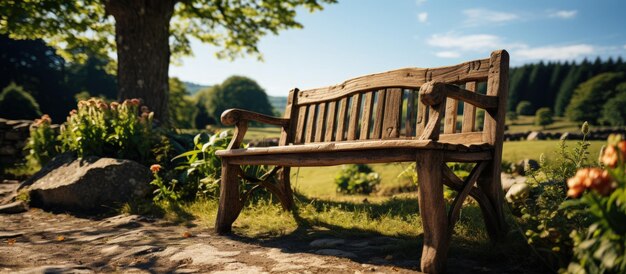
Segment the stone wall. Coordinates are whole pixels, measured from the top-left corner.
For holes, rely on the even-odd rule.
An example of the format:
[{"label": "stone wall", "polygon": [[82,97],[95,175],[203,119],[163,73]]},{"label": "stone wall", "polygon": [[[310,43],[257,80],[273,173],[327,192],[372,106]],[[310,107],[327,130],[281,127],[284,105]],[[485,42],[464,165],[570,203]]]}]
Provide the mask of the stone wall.
[{"label": "stone wall", "polygon": [[26,153],[24,150],[29,134],[29,127],[33,121],[29,120],[9,120],[0,118],[0,166],[6,166],[11,165],[22,160]]}]

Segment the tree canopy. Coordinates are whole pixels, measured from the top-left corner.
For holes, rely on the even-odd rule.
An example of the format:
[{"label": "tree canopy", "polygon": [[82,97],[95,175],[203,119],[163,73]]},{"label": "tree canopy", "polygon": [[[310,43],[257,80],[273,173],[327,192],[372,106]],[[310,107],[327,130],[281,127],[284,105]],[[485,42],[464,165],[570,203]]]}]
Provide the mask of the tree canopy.
[{"label": "tree canopy", "polygon": [[230,108],[240,108],[268,115],[273,115],[273,109],[264,90],[253,80],[249,78],[241,76],[231,76],[225,80],[222,84],[214,86],[206,106],[210,117],[216,121],[220,121],[221,113]]},{"label": "tree canopy", "polygon": [[16,85],[15,83],[12,83],[0,92],[0,117],[12,119],[34,119],[42,115],[39,106],[33,97],[21,87]]},{"label": "tree canopy", "polygon": [[617,88],[619,84],[626,82],[626,73],[622,72],[614,72],[612,73],[602,73],[592,78],[578,86],[574,93],[566,111],[566,116],[571,120],[581,122],[587,121],[594,124],[598,124],[603,105],[618,94]]},{"label": "tree canopy", "polygon": [[219,49],[216,53],[219,58],[233,58],[246,54],[261,56],[257,45],[261,37],[269,33],[276,34],[281,30],[303,27],[296,19],[296,10],[300,7],[313,11],[322,10],[322,3],[335,3],[337,0],[268,0],[264,1],[246,0],[189,0],[185,1],[173,0],[148,1],[140,0],[94,0],[76,1],[35,0],[31,1],[0,1],[0,33],[17,39],[42,38],[55,47],[67,61],[87,61],[86,48],[104,58],[117,51],[118,98],[142,97],[155,111],[157,118],[167,122],[168,73],[170,58],[192,54],[191,39],[214,45]]}]

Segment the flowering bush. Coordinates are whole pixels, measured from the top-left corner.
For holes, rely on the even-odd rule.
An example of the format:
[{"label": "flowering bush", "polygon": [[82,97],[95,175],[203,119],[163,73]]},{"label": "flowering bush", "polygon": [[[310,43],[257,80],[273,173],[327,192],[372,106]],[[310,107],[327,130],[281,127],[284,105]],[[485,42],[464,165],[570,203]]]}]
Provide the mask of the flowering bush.
[{"label": "flowering bush", "polygon": [[576,210],[591,217],[593,222],[584,234],[578,231],[572,231],[571,236],[575,244],[574,249],[574,258],[567,268],[568,272],[579,273],[626,273],[626,141],[621,140],[620,136],[611,136],[608,143],[599,160],[607,169],[595,168],[581,169],[567,182],[568,190],[567,194],[571,199],[563,203],[563,208]]},{"label": "flowering bush", "polygon": [[588,154],[589,143],[586,139],[590,127],[585,122],[581,130],[584,137],[571,150],[566,144],[564,139],[560,141],[554,159],[548,159],[543,153],[540,157],[540,168],[536,170],[528,170],[529,177],[526,182],[530,187],[530,195],[524,200],[513,202],[512,207],[514,214],[518,216],[518,222],[520,230],[527,239],[528,243],[548,267],[555,271],[560,268],[568,265],[571,259],[574,243],[568,235],[573,231],[583,231],[589,224],[588,216],[581,214],[573,208],[563,208],[562,203],[566,201],[568,190],[566,183],[567,179],[575,175],[578,169],[588,169],[592,164],[589,160]]},{"label": "flowering bush", "polygon": [[153,139],[151,132],[152,128],[153,113],[145,106],[140,106],[140,99],[134,99],[126,100],[121,103],[113,102],[108,104],[102,100],[92,98],[78,103],[78,110],[72,110],[66,121],[62,126],[59,138],[62,143],[62,150],[76,152],[79,157],[90,155],[130,159],[145,162],[149,155]]}]

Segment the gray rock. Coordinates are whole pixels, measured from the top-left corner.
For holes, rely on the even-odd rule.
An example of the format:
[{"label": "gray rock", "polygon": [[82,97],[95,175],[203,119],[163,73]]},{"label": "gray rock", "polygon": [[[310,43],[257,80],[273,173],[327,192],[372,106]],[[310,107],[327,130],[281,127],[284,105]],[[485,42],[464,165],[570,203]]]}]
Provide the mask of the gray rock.
[{"label": "gray rock", "polygon": [[355,259],[359,257],[354,253],[341,250],[337,249],[321,249],[315,252],[315,253],[319,255],[327,255],[332,256],[343,257],[353,259]]},{"label": "gray rock", "polygon": [[531,140],[543,140],[545,136],[544,135],[542,132],[536,131],[534,131],[529,133],[526,139],[530,141]]},{"label": "gray rock", "polygon": [[335,247],[336,246],[345,244],[345,240],[341,239],[317,239],[308,244],[312,247],[321,248]]},{"label": "gray rock", "polygon": [[528,197],[530,192],[530,187],[525,183],[519,183],[511,186],[511,187],[505,196],[507,201],[511,203],[515,202],[522,201]]},{"label": "gray rock", "polygon": [[513,172],[518,174],[519,175],[524,176],[526,175],[526,171],[531,170],[535,170],[539,169],[540,165],[539,164],[536,160],[530,159],[523,159],[525,160],[520,160],[520,161],[513,165]]},{"label": "gray rock", "polygon": [[151,175],[147,167],[130,160],[107,158],[87,157],[82,159],[69,160],[68,158],[56,159],[51,162],[51,166],[57,168],[46,167],[35,175],[35,179],[23,183],[20,187],[30,185],[28,189],[32,205],[45,208],[59,208],[72,211],[81,211],[98,210],[110,208],[138,197],[143,197],[148,194]]},{"label": "gray rock", "polygon": [[16,201],[11,203],[3,205],[0,206],[0,214],[12,214],[24,212],[28,210],[28,206],[25,202],[21,201]]},{"label": "gray rock", "polygon": [[526,181],[526,177],[520,176],[516,176],[509,174],[505,173],[501,173],[501,182],[503,191],[506,193],[514,184],[523,183]]}]

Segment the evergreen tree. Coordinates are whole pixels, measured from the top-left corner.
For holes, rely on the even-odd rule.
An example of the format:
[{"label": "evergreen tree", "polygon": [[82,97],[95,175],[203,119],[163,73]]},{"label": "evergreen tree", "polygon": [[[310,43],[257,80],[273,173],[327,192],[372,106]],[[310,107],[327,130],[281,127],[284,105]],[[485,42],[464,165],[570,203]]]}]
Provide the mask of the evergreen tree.
[{"label": "evergreen tree", "polygon": [[42,115],[42,114],[36,101],[32,96],[21,87],[16,85],[15,83],[12,83],[5,87],[0,94],[0,117],[10,119],[34,119]]}]

